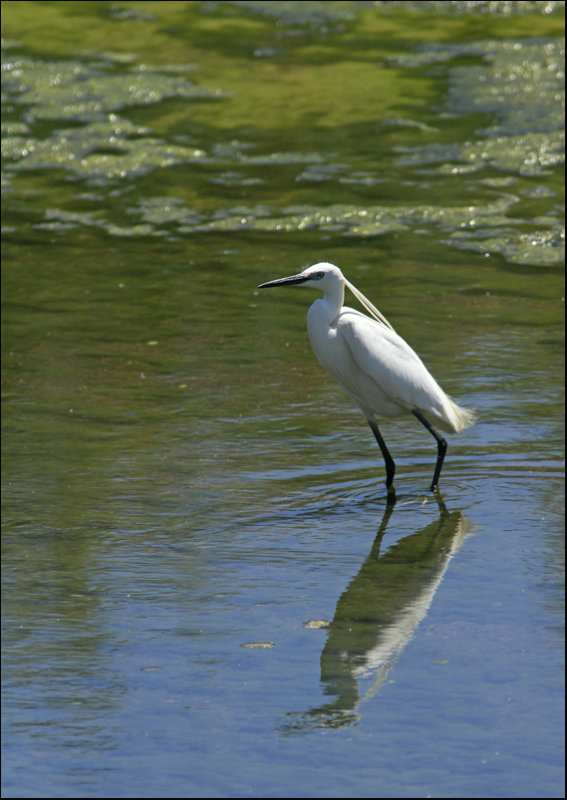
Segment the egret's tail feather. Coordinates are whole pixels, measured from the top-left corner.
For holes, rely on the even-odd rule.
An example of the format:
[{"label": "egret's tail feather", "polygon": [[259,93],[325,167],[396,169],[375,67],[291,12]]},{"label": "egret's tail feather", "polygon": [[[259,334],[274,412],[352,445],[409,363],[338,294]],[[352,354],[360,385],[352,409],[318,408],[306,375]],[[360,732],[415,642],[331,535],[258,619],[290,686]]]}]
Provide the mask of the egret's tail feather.
[{"label": "egret's tail feather", "polygon": [[462,407],[456,404],[452,399],[448,397],[447,420],[453,432],[457,433],[473,425],[477,418],[476,412],[474,410]]}]

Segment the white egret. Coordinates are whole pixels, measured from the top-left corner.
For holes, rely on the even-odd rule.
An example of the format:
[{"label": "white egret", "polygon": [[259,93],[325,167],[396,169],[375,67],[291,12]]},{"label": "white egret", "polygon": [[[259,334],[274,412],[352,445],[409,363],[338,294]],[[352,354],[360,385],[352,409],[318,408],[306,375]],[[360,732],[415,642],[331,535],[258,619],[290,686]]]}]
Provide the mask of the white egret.
[{"label": "white egret", "polygon": [[[307,328],[312,347],[319,362],[362,410],[373,432],[384,458],[388,493],[394,495],[393,482],[396,467],[379,429],[376,418],[393,418],[412,413],[437,440],[438,454],[430,491],[436,490],[447,447],[446,440],[436,431],[428,417],[445,431],[458,432],[472,425],[475,419],[474,411],[459,406],[442,390],[413,349],[396,333],[391,325],[366,297],[344,277],[340,269],[333,264],[322,262],[309,267],[299,274],[263,283],[259,288],[293,285],[315,287],[324,294],[310,306],[307,316]],[[351,290],[370,316],[343,305],[345,286]]]}]

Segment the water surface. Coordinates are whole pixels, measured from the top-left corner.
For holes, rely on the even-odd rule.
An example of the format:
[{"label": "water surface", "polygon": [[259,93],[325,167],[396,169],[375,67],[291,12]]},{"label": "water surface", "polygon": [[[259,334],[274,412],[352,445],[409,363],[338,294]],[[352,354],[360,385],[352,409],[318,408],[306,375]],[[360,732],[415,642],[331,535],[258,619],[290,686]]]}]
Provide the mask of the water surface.
[{"label": "water surface", "polygon": [[[563,374],[563,102],[564,82],[563,3],[163,2],[9,3],[3,7],[3,373],[3,795],[13,797],[137,796],[142,797],[562,797],[563,793]],[[382,459],[362,416],[317,366],[304,330],[310,291],[257,292],[256,285],[320,260],[336,262],[418,351],[445,389],[480,415],[475,427],[450,440],[438,498],[427,495],[437,448],[428,433],[410,419],[385,423],[382,430],[397,464],[397,505],[387,507]]]}]

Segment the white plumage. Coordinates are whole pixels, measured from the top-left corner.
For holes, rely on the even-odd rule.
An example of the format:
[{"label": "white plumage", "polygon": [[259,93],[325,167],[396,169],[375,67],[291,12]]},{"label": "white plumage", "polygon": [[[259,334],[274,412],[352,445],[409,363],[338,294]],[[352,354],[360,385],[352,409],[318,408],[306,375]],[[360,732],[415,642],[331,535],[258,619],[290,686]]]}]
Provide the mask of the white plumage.
[{"label": "white plumage", "polygon": [[[431,490],[436,488],[447,446],[445,441],[433,427],[432,422],[446,431],[458,432],[473,424],[475,417],[471,410],[460,407],[442,390],[413,349],[398,335],[386,319],[359,290],[346,279],[339,268],[323,261],[310,267],[297,275],[264,283],[259,288],[298,284],[315,287],[323,291],[323,297],[316,300],[308,310],[307,325],[311,345],[320,363],[361,409],[368,421],[381,448],[386,464],[388,489],[392,495],[395,466],[378,428],[376,418],[392,418],[412,413],[424,424],[436,439],[438,444],[438,457]],[[372,317],[343,305],[345,286],[349,288]]]}]

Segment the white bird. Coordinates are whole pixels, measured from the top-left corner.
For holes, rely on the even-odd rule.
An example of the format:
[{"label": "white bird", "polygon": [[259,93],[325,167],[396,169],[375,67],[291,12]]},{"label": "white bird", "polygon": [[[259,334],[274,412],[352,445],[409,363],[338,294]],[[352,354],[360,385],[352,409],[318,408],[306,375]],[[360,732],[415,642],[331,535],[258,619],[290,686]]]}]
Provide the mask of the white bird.
[{"label": "white bird", "polygon": [[[317,288],[323,292],[323,297],[318,299],[310,306],[307,316],[307,328],[312,347],[319,362],[362,410],[374,434],[385,461],[387,494],[394,496],[393,482],[395,471],[395,464],[380,432],[376,418],[393,418],[412,413],[437,440],[438,454],[430,491],[436,490],[447,447],[446,440],[436,431],[429,418],[445,431],[459,432],[475,422],[475,412],[459,406],[442,390],[413,349],[398,335],[386,319],[364,295],[345,278],[339,268],[327,262],[321,262],[309,267],[299,274],[263,283],[257,288],[266,288],[289,285],[302,285]],[[343,305],[345,285],[351,291],[371,316]]]}]

